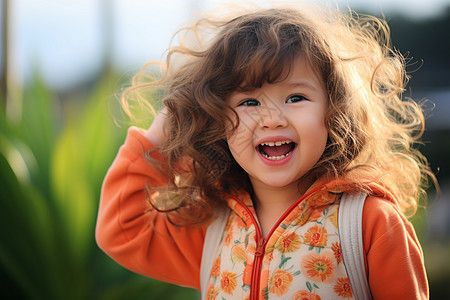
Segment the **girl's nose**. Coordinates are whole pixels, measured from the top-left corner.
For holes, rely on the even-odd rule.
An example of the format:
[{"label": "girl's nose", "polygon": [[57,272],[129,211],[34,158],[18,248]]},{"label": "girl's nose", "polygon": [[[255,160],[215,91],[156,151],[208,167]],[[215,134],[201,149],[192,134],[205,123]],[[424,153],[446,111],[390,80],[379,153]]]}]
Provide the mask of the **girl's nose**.
[{"label": "girl's nose", "polygon": [[260,110],[260,121],[261,127],[266,128],[281,128],[286,127],[288,123],[283,112],[277,107],[265,107],[261,109]]}]

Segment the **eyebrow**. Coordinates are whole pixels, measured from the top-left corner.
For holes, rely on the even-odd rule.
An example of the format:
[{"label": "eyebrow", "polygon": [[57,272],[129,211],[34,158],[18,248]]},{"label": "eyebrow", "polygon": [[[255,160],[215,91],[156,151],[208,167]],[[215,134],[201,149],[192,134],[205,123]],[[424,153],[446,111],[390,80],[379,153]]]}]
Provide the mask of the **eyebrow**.
[{"label": "eyebrow", "polygon": [[288,85],[294,87],[304,87],[314,91],[318,90],[318,88],[312,83],[308,81],[304,80],[298,81],[299,80],[294,80],[290,82],[285,83]]}]

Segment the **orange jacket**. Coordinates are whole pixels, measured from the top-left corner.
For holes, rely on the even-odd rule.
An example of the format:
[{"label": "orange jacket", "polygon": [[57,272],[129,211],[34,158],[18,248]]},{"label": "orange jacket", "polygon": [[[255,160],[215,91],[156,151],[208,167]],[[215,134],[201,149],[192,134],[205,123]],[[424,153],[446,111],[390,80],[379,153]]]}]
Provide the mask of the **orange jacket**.
[{"label": "orange jacket", "polygon": [[[166,216],[151,209],[146,200],[145,185],[158,186],[166,184],[164,178],[145,161],[144,153],[153,146],[142,134],[140,130],[131,127],[126,141],[120,150],[104,181],[96,230],[96,239],[100,248],[120,264],[137,273],[156,279],[184,286],[200,289],[200,265],[204,239],[207,225],[198,225],[177,227],[168,222]],[[374,196],[369,196],[366,201],[363,213],[363,240],[367,273],[370,286],[374,299],[428,299],[428,286],[423,259],[423,254],[412,225],[396,207],[389,200]],[[376,194],[376,184],[373,192]],[[159,155],[154,153],[155,159]]]}]

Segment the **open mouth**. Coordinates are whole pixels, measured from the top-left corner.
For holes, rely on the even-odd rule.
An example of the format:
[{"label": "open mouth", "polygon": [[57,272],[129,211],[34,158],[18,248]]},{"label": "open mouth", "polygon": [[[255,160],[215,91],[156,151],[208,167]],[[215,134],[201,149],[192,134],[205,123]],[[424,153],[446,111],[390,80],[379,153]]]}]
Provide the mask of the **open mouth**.
[{"label": "open mouth", "polygon": [[258,145],[257,148],[261,155],[270,160],[280,160],[286,157],[291,154],[294,149],[295,149],[296,143],[289,141],[285,141],[269,142],[265,142]]}]

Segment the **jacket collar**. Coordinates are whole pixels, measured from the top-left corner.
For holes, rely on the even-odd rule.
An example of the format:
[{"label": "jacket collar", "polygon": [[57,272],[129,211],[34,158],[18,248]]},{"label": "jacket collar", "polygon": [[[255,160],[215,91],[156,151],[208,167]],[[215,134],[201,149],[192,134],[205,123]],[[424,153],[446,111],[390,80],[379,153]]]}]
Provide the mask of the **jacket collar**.
[{"label": "jacket collar", "polygon": [[[347,176],[343,176],[336,178],[331,178],[329,175],[325,174],[320,177],[312,184],[301,198],[295,202],[298,204],[308,199],[311,205],[316,207],[328,204],[335,199],[336,194],[340,194],[344,192],[364,192],[370,195],[379,196],[396,205],[398,199],[391,193],[389,189],[382,184],[369,178],[363,179],[354,178]],[[253,208],[253,202],[249,193],[242,189],[229,196],[227,200],[229,207],[234,208],[236,200],[247,207]]]}]

